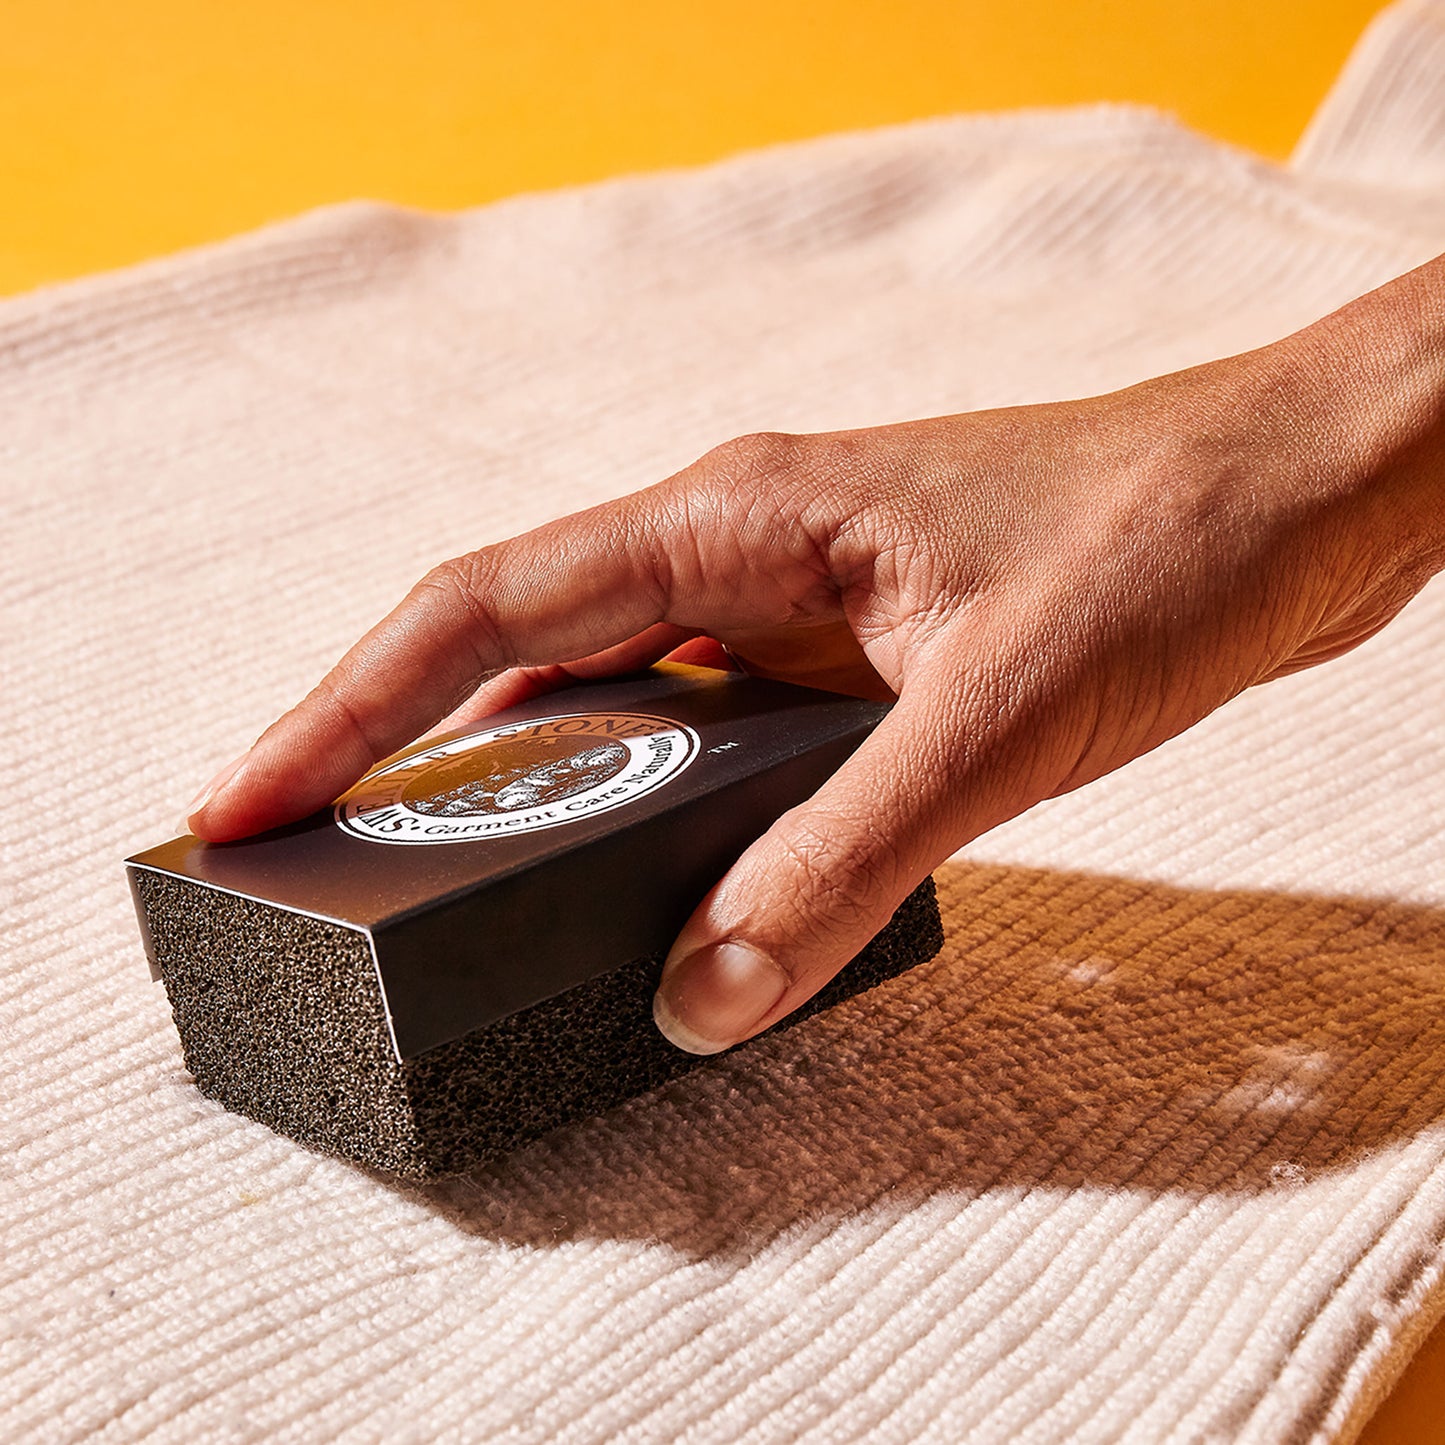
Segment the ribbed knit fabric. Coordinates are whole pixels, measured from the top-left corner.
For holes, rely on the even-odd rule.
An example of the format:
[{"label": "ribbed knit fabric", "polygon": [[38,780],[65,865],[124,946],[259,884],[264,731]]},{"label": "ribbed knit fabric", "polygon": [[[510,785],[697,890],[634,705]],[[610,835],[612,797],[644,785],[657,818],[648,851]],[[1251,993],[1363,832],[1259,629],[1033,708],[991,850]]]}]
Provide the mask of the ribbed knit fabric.
[{"label": "ribbed knit fabric", "polygon": [[772,150],[719,165],[431,218],[371,204],[334,208],[232,243],[0,306],[0,486],[3,490],[3,1010],[0,1014],[0,1439],[49,1441],[1088,1442],[1348,1440],[1445,1303],[1445,588],[1431,587],[1393,627],[1343,662],[1253,692],[1154,756],[998,831],[940,872],[948,945],[938,960],[827,1016],[445,1188],[405,1189],[305,1150],[205,1101],[187,1081],[161,989],[149,982],[118,862],[167,834],[193,788],[301,692],[431,562],[664,475],[729,435],[760,428],[811,430],[1093,392],[1270,340],[1445,248],[1445,3],[1387,11],[1289,167],[1269,165],[1129,108],[953,119]]}]

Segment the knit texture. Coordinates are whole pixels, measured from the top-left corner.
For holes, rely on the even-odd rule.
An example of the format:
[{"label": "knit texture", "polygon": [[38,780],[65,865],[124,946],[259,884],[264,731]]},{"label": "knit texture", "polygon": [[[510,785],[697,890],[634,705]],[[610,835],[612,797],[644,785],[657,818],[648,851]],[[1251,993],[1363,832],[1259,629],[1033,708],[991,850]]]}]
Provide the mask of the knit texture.
[{"label": "knit texture", "polygon": [[938,874],[948,942],[936,961],[778,1037],[449,1185],[407,1189],[308,1151],[202,1098],[185,1074],[163,994],[147,977],[119,859],[165,836],[193,788],[289,703],[432,562],[666,475],[727,436],[756,429],[815,430],[1095,392],[1271,340],[1445,248],[1445,2],[1386,11],[1289,167],[1262,163],[1140,110],[1110,108],[947,120],[775,149],[714,166],[431,217],[365,203],[329,209],[231,243],[0,306],[0,486],[3,490],[4,1008],[0,1015],[0,1439],[52,1441],[971,1442],[1346,1441],[1445,1304],[1445,589],[1434,585],[1385,632],[1343,661],[1257,690],[1125,771],[998,830]]}]

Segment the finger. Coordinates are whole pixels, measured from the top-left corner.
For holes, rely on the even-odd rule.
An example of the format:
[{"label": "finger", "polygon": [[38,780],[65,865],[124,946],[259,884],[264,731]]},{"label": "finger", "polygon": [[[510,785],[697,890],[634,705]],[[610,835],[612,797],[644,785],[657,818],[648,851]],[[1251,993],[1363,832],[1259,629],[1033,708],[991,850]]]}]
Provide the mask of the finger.
[{"label": "finger", "polygon": [[973,837],[1046,796],[1048,778],[1014,743],[1019,730],[998,724],[1007,713],[980,692],[970,704],[954,678],[940,676],[926,683],[914,679],[881,725],[809,802],[789,811],[745,853],[693,913],[667,957],[653,1009],[659,1029],[676,1045],[693,1053],[715,1053],[771,1026],[806,1000],[867,945],[911,891],[947,856]]},{"label": "finger", "polygon": [[395,611],[365,637],[300,705],[271,727],[248,753],[222,771],[192,805],[188,823],[199,836],[216,841],[239,837],[295,819],[328,803],[372,766],[445,716],[488,678],[511,668],[569,661],[617,646],[662,621],[701,633],[782,625],[809,602],[832,601],[832,581],[819,564],[819,537],[830,525],[832,502],[812,487],[807,519],[780,501],[795,478],[800,439],[760,436],[727,443],[668,481],[442,565],[421,581]]},{"label": "finger", "polygon": [[667,605],[667,568],[646,492],[563,519],[432,570],[394,611],[367,634],[302,702],[264,733],[252,749],[220,774],[194,803],[188,822],[198,836],[215,841],[239,837],[300,817],[328,803],[376,762],[413,739],[475,689],[479,680],[510,667],[583,656],[624,642],[661,621]]}]

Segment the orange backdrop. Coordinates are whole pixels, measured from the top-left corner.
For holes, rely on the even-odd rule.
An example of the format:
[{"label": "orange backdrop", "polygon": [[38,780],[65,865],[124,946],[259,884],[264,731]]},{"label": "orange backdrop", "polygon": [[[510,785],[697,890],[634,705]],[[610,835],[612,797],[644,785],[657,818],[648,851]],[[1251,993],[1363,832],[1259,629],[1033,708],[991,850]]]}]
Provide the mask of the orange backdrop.
[{"label": "orange backdrop", "polygon": [[406,0],[247,0],[243,5],[177,0],[6,0],[0,20],[0,291],[107,267],[223,235],[320,203],[362,195],[442,208],[473,204],[515,191],[586,180],[625,170],[699,161],[770,141],[951,111],[1119,98],[1164,106],[1206,132],[1283,157],[1378,0],[675,0]]}]

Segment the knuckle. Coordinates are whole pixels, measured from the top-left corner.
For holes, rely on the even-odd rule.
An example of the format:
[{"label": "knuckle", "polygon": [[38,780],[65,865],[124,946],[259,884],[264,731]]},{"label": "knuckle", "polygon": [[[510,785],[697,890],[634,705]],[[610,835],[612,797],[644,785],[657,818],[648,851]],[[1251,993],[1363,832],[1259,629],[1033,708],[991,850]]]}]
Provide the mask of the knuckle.
[{"label": "knuckle", "polygon": [[741,545],[749,562],[767,556],[789,568],[801,562],[810,574],[827,569],[820,556],[836,526],[841,501],[829,438],[773,432],[759,432],[738,437],[707,453],[691,472],[686,500],[695,530],[704,538],[728,537]]},{"label": "knuckle", "polygon": [[441,593],[449,600],[459,600],[472,597],[477,590],[478,576],[478,553],[473,552],[445,560],[432,567],[420,580],[417,585],[419,590],[428,590]]},{"label": "knuckle", "polygon": [[316,685],[308,700],[318,705],[335,720],[349,737],[356,751],[368,761],[381,755],[384,750],[379,739],[373,735],[362,714],[351,702],[344,688],[328,675]]},{"label": "knuckle", "polygon": [[[706,455],[694,475],[697,483],[693,502],[701,515],[747,536],[754,547],[804,567],[810,575],[838,580],[865,575],[879,547],[879,527],[899,509],[890,499],[892,486],[881,474],[879,461],[859,439],[837,433],[800,434],[761,432],[738,437]],[[909,519],[899,516],[894,525],[908,529]]]},{"label": "knuckle", "polygon": [[471,640],[479,665],[500,657],[506,666],[514,666],[517,660],[509,645],[492,599],[494,591],[495,562],[489,549],[482,549],[443,561],[428,571],[417,584],[413,593],[424,598],[439,598],[446,610],[462,612],[467,622],[466,634]]},{"label": "knuckle", "polygon": [[857,821],[797,815],[779,839],[783,868],[791,877],[793,899],[799,924],[818,941],[837,931],[852,931],[873,918],[897,871],[896,854],[893,846],[878,827]]},{"label": "knuckle", "polygon": [[730,490],[777,483],[794,473],[801,461],[806,440],[799,436],[778,432],[757,432],[736,437],[714,448],[704,456],[699,464],[707,479]]}]

